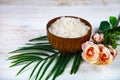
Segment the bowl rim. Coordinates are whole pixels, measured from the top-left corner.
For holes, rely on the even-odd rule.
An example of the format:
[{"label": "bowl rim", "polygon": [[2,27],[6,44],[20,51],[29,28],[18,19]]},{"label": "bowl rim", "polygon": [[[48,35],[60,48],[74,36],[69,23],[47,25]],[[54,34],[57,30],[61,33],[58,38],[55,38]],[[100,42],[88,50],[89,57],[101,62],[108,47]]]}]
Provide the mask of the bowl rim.
[{"label": "bowl rim", "polygon": [[[91,34],[92,31],[92,27],[91,24],[86,20],[80,17],[76,17],[76,16],[59,16],[59,17],[56,17],[50,20],[49,20],[49,22],[47,23],[47,32],[48,32],[54,36],[59,38],[62,38],[62,39],[69,39],[69,40],[74,40],[74,39],[81,39],[81,38],[85,38],[88,34]],[[87,32],[88,33],[81,37],[75,37],[75,38],[65,38],[65,37],[60,37],[60,36],[58,36],[49,31],[49,28],[50,26],[49,26],[49,23],[51,25],[50,23],[54,23],[56,20],[60,19],[61,17],[71,17],[72,18],[80,19],[82,23],[82,22],[85,23],[85,25],[89,26],[90,28],[89,31]],[[85,22],[82,21],[85,21]],[[89,24],[89,25],[86,25]],[[86,23],[85,22],[86,22]],[[87,23],[87,24],[86,24]]]}]

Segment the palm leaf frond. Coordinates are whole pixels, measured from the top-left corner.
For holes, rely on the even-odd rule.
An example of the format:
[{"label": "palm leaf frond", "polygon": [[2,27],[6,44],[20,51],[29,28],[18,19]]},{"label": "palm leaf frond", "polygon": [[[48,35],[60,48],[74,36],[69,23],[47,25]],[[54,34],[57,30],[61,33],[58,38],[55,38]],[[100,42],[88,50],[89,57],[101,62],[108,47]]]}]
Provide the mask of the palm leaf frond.
[{"label": "palm leaf frond", "polygon": [[55,78],[57,77],[64,72],[64,71],[66,67],[66,66],[70,60],[72,56],[70,55],[65,54],[67,55],[65,55],[61,54],[60,59],[61,59],[59,64],[56,66],[58,66],[56,70],[54,75],[53,80],[57,79]]},{"label": "palm leaf frond", "polygon": [[43,36],[41,37],[40,37],[29,40],[30,42],[33,41],[38,41],[47,40],[48,39],[47,36]]},{"label": "palm leaf frond", "polygon": [[[20,65],[24,65],[19,71],[17,74],[17,75],[21,74],[24,70],[30,66],[31,64],[35,63],[37,63],[33,65],[32,70],[29,77],[29,80],[42,80],[43,78],[43,76],[45,80],[47,80],[52,76],[53,80],[55,80],[58,76],[62,74],[66,68],[66,67],[71,60],[74,59],[71,70],[71,74],[76,73],[78,70],[79,66],[82,61],[81,54],[81,52],[76,53],[71,55],[66,54],[62,54],[53,48],[49,43],[47,39],[47,36],[41,36],[43,37],[35,38],[30,40],[30,43],[27,43],[28,46],[20,48],[17,50],[11,52],[11,53],[15,53],[15,54],[9,57],[8,60],[12,60],[12,65],[9,67],[12,67]],[[50,65],[53,65],[52,69],[48,67],[52,66]],[[43,75],[47,74],[47,76],[45,76]],[[48,70],[49,68],[49,72],[47,72]],[[38,41],[40,42],[35,42]],[[45,41],[47,42],[42,42]],[[36,43],[31,43],[34,42]],[[46,52],[41,52],[44,51]],[[54,64],[52,63],[55,62]]]},{"label": "palm leaf frond", "polygon": [[41,61],[39,61],[35,66],[32,71],[30,75],[29,80],[30,80],[33,75],[35,72],[35,71],[39,65]]},{"label": "palm leaf frond", "polygon": [[27,64],[19,70],[19,72],[15,75],[18,75],[27,67],[34,62],[32,62],[31,60],[31,62]]},{"label": "palm leaf frond", "polygon": [[33,56],[31,55],[38,56],[48,56],[50,55],[42,52],[30,52],[28,53],[23,53],[16,55],[12,56],[8,58],[9,60],[16,59],[28,56]]},{"label": "palm leaf frond", "polygon": [[36,74],[35,80],[37,80],[42,69],[47,60],[47,58],[41,65],[39,68],[37,73]]},{"label": "palm leaf frond", "polygon": [[[77,53],[74,57],[73,65],[72,66],[70,74],[74,74],[73,73],[75,74],[77,71],[79,67],[81,62],[83,61],[81,57],[81,53]],[[81,52],[81,51],[80,50],[80,52]]]},{"label": "palm leaf frond", "polygon": [[28,43],[25,45],[48,45],[52,46],[48,43],[50,42],[43,42],[39,43],[35,43],[37,44],[32,43]]},{"label": "palm leaf frond", "polygon": [[33,62],[41,60],[43,58],[41,58],[37,56],[27,56],[25,57],[21,57],[17,59],[13,59],[12,63],[11,61],[12,65],[9,67],[13,67],[21,64],[26,63],[33,61]]},{"label": "palm leaf frond", "polygon": [[54,55],[50,60],[44,69],[43,73],[42,74],[39,79],[40,80],[41,80],[43,76],[49,67],[50,65],[56,57],[56,55]]},{"label": "palm leaf frond", "polygon": [[23,47],[17,50],[16,50],[9,53],[16,53],[23,52],[31,50],[42,50],[55,53],[57,52],[53,50],[54,48],[49,45],[37,45],[33,46]]}]

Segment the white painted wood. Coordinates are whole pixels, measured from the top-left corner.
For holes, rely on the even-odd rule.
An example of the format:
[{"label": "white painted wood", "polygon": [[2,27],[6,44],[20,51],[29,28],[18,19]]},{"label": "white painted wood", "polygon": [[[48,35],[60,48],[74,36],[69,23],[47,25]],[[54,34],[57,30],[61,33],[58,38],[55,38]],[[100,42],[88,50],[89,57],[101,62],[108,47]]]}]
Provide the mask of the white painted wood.
[{"label": "white painted wood", "polygon": [[[82,0],[55,0],[0,0],[0,80],[27,80],[29,74],[29,70],[26,72],[16,77],[15,75],[20,67],[13,68],[9,68],[10,62],[11,61],[5,60],[11,55],[7,53],[9,52],[25,45],[25,44],[29,39],[40,36],[41,35],[45,35],[46,33],[46,25],[49,20],[55,17],[69,15],[81,17],[87,20],[92,24],[93,28],[93,34],[98,27],[101,20],[108,20],[109,16],[111,15],[118,16],[120,13],[120,0]],[[64,74],[57,78],[57,80],[119,80],[120,78],[120,68],[119,70],[120,64],[120,55],[118,55],[112,65],[106,66],[99,66],[93,65],[86,63],[86,62],[82,64],[77,74],[73,75],[69,74],[70,67],[67,67],[66,71]],[[118,47],[119,52],[120,54],[120,47]]]},{"label": "white painted wood", "polygon": [[111,5],[116,4],[114,5],[119,4],[120,4],[120,0],[0,0],[0,4],[15,5],[33,5],[48,6],[68,6],[75,5],[73,6],[78,5]]}]

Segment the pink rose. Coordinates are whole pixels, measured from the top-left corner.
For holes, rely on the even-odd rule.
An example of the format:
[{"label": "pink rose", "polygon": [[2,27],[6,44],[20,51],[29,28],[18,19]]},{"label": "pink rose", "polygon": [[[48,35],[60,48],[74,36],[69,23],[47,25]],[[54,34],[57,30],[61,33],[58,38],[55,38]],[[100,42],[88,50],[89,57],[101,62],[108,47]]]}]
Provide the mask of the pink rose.
[{"label": "pink rose", "polygon": [[99,50],[100,54],[99,52],[100,56],[99,59],[99,63],[98,64],[102,65],[100,64],[104,65],[107,64],[111,64],[113,60],[113,57],[110,52],[108,48],[101,44],[98,45]]},{"label": "pink rose", "polygon": [[93,64],[97,63],[97,62],[99,58],[99,54],[97,53],[99,53],[99,49],[98,49],[97,45],[96,45],[89,41],[87,41],[87,42],[82,44],[82,48],[83,50],[82,54],[82,58],[86,61],[90,63],[94,63]]},{"label": "pink rose", "polygon": [[114,59],[117,55],[117,50],[115,49],[110,45],[109,44],[108,48],[110,52]]},{"label": "pink rose", "polygon": [[87,42],[82,44],[82,50],[83,50],[82,54],[82,58],[86,61],[92,64],[97,64],[102,65],[111,64],[113,60],[113,56],[112,56],[111,52],[114,52],[112,48],[110,46],[111,50],[111,51],[106,47],[104,45],[100,44],[97,45],[89,41],[87,41]]},{"label": "pink rose", "polygon": [[96,43],[102,43],[104,39],[104,35],[102,34],[95,33],[92,37],[93,41]]}]

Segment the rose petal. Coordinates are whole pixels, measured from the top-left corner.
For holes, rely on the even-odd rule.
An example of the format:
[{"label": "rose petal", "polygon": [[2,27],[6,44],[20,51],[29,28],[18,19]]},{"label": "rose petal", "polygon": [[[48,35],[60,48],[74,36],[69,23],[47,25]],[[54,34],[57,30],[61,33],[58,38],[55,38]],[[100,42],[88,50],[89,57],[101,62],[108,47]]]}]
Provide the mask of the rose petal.
[{"label": "rose petal", "polygon": [[94,45],[93,42],[88,41],[84,43],[83,43],[81,47],[82,49],[83,50],[84,50],[91,45]]}]

